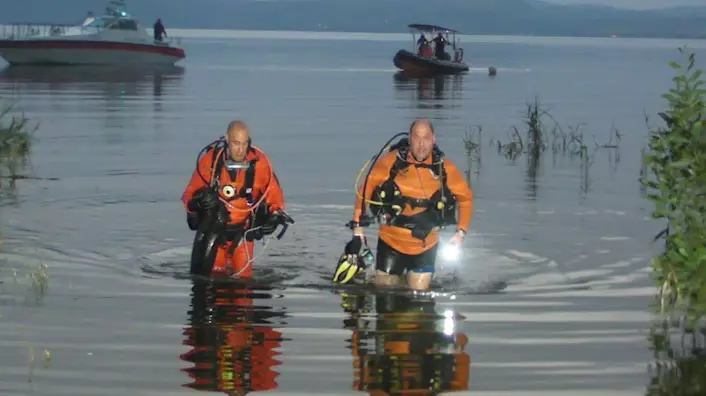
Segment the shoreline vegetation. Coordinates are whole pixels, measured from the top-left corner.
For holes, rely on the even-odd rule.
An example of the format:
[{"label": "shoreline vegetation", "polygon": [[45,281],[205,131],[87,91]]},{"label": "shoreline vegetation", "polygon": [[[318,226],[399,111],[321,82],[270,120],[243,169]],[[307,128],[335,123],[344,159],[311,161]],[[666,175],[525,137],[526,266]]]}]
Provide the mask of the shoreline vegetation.
[{"label": "shoreline vegetation", "polygon": [[665,228],[655,236],[654,241],[664,241],[664,251],[653,260],[652,266],[657,284],[660,311],[678,312],[682,327],[690,331],[700,328],[704,329],[706,316],[706,282],[703,278],[706,269],[706,169],[706,91],[704,87],[703,70],[695,68],[695,54],[686,52],[686,48],[680,48],[679,52],[686,57],[684,63],[670,62],[670,66],[678,73],[672,80],[675,84],[663,97],[668,103],[667,110],[658,114],[666,126],[650,129],[647,146],[643,150],[644,165],[640,177],[644,197],[654,204],[652,218],[665,221]]},{"label": "shoreline vegetation", "polygon": [[706,395],[706,281],[704,277],[706,270],[706,182],[706,94],[703,70],[695,68],[695,55],[680,47],[679,52],[685,57],[683,63],[671,62],[670,66],[676,71],[672,88],[662,96],[667,101],[667,109],[659,114],[665,126],[650,129],[647,146],[643,150],[644,165],[640,177],[644,197],[653,203],[654,207],[651,217],[665,223],[664,229],[654,237],[654,242],[664,242],[663,251],[652,259],[651,266],[657,289],[655,310],[661,314],[661,326],[651,329],[649,339],[655,361],[650,367],[651,380],[647,395]]}]

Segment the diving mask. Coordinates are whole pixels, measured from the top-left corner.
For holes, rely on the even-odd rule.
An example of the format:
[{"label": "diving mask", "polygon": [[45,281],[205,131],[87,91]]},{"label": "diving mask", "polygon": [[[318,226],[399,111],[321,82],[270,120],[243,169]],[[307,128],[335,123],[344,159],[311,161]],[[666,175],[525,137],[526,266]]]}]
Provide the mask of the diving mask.
[{"label": "diving mask", "polygon": [[251,166],[249,162],[241,161],[235,161],[228,159],[225,162],[225,166],[227,170],[234,170],[247,169]]}]

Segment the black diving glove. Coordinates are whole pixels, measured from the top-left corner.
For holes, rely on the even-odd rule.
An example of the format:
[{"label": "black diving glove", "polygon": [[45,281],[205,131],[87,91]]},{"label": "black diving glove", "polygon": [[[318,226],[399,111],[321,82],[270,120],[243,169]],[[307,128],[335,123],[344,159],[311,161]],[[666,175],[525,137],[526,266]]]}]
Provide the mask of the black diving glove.
[{"label": "black diving glove", "polygon": [[359,254],[362,248],[363,242],[361,237],[356,235],[345,245],[344,252],[347,255],[351,255],[351,254],[355,255]]},{"label": "black diving glove", "polygon": [[188,203],[188,209],[195,212],[201,212],[210,210],[217,207],[220,203],[219,195],[213,188],[205,187],[200,189],[195,192],[192,199]]},{"label": "black diving glove", "polygon": [[287,214],[282,211],[278,210],[273,213],[269,216],[267,220],[260,228],[262,235],[269,235],[275,232],[275,231],[278,226],[288,224],[286,223],[292,224],[293,220]]}]

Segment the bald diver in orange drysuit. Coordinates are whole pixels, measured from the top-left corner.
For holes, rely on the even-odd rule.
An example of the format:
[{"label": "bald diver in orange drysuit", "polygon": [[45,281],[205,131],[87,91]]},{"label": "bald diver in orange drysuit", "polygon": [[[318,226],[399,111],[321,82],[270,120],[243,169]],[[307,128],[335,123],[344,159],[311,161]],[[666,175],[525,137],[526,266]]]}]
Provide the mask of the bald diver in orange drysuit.
[{"label": "bald diver in orange drysuit", "polygon": [[182,201],[187,212],[187,221],[191,229],[196,231],[191,260],[191,273],[209,276],[215,273],[244,278],[252,278],[252,262],[254,258],[254,241],[274,233],[278,226],[284,226],[278,240],[294,220],[286,213],[283,192],[269,160],[263,151],[252,145],[249,129],[245,122],[237,120],[230,123],[225,137],[214,142],[205,147],[182,197]]},{"label": "bald diver in orange drysuit", "polygon": [[192,363],[192,366],[181,370],[194,380],[183,386],[199,390],[225,392],[230,395],[242,395],[252,392],[272,390],[278,387],[276,380],[279,374],[274,369],[282,363],[276,357],[280,354],[275,350],[280,347],[283,340],[282,334],[273,328],[274,322],[285,317],[285,313],[271,308],[253,304],[253,300],[266,295],[267,290],[248,289],[229,283],[218,285],[212,281],[193,283],[189,321],[184,330],[185,339],[182,343],[192,348],[180,356],[181,360]]},{"label": "bald diver in orange drysuit", "polygon": [[[473,193],[462,172],[436,145],[436,134],[430,120],[418,119],[411,124],[408,132],[395,135],[371,161],[367,176],[358,191],[352,218],[348,225],[353,231],[353,237],[345,246],[344,253],[339,260],[332,280],[337,283],[346,283],[364,272],[365,268],[372,265],[373,260],[363,229],[376,219],[380,222],[375,260],[375,284],[387,286],[400,285],[404,276],[409,289],[428,290],[436,270],[437,251],[440,245],[439,229],[455,225],[456,231],[450,241],[443,243],[445,248],[452,247],[454,251],[459,251],[469,227],[473,208]],[[402,134],[407,135],[388,149],[388,145]],[[374,218],[368,215],[368,203]]]},{"label": "bald diver in orange drysuit", "polygon": [[[344,328],[351,330],[350,348],[354,359],[354,377],[353,390],[367,392],[372,395],[434,395],[444,392],[469,390],[470,356],[464,350],[468,342],[468,336],[456,327],[458,318],[451,315],[452,311],[438,312],[433,298],[426,296],[396,295],[391,293],[374,295],[342,295],[342,306],[349,316],[344,321]],[[374,307],[375,315],[370,314]]]}]

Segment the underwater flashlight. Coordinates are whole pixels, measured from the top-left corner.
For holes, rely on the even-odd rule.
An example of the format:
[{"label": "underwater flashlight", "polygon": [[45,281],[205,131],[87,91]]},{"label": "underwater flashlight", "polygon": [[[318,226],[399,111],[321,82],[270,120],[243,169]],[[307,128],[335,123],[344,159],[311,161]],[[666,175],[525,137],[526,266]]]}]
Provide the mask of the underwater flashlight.
[{"label": "underwater flashlight", "polygon": [[461,250],[459,244],[449,243],[444,243],[440,246],[441,250],[440,252],[443,259],[449,261],[458,261],[461,254]]}]

